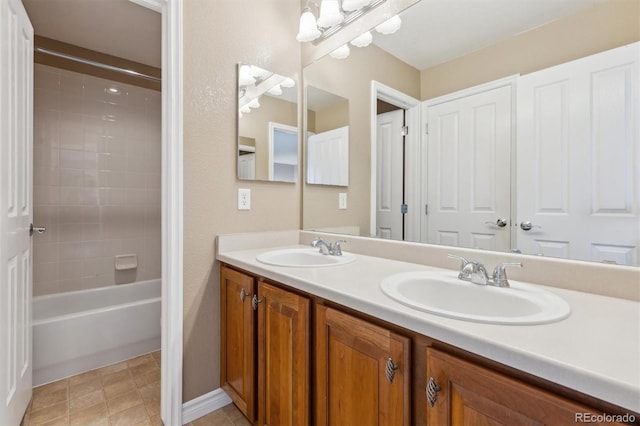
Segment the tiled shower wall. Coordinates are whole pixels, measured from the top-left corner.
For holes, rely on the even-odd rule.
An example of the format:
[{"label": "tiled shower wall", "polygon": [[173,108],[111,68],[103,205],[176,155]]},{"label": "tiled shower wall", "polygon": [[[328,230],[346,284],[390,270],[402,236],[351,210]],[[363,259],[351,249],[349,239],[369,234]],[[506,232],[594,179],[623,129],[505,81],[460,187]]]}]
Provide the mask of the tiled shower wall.
[{"label": "tiled shower wall", "polygon": [[[161,189],[161,96],[158,92],[86,75],[36,64],[34,74],[34,225],[47,227],[44,235],[34,235],[34,296],[159,278],[161,271]],[[138,268],[131,270],[115,271],[115,255],[137,254]]]}]

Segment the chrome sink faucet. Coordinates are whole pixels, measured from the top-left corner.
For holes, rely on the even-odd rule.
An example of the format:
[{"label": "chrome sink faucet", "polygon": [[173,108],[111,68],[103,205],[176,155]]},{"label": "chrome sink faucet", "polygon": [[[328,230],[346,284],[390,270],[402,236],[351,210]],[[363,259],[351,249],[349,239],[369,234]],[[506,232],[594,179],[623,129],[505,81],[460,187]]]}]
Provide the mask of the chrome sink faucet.
[{"label": "chrome sink faucet", "polygon": [[318,247],[321,254],[326,255],[342,256],[341,244],[346,243],[346,240],[339,240],[334,243],[329,243],[318,237],[310,243],[312,247]]},{"label": "chrome sink faucet", "polygon": [[448,258],[456,259],[461,261],[461,269],[458,278],[462,280],[471,282],[480,285],[490,285],[498,287],[510,287],[507,277],[506,268],[509,267],[522,267],[522,263],[518,262],[514,263],[499,263],[494,269],[492,276],[488,276],[485,266],[481,263],[477,261],[469,261],[458,255],[448,254]]}]

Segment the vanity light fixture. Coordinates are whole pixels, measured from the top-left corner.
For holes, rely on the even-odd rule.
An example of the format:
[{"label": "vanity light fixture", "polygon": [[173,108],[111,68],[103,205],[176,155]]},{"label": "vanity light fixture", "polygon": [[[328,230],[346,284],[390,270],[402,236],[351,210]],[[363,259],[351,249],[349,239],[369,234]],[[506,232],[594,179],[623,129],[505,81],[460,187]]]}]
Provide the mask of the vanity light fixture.
[{"label": "vanity light fixture", "polygon": [[296,85],[295,80],[289,77],[287,77],[279,84],[283,87],[288,88],[292,88]]},{"label": "vanity light fixture", "polygon": [[[303,9],[300,17],[299,30],[296,39],[301,42],[314,42],[315,45],[320,41],[325,39],[380,5],[388,0],[340,0],[321,0],[320,5],[313,0],[307,0],[306,5]],[[311,9],[311,4],[315,5],[319,13],[318,20]]]},{"label": "vanity light fixture", "polygon": [[253,108],[255,109],[260,107],[260,104],[258,98],[256,98],[249,102],[248,107]]}]

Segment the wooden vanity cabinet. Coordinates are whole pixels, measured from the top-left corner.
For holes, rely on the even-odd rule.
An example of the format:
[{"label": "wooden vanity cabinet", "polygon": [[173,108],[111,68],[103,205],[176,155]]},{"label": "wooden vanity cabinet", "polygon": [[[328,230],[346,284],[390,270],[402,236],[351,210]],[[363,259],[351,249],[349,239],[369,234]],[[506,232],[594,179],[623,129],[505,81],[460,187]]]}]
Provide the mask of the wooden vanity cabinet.
[{"label": "wooden vanity cabinet", "polygon": [[223,388],[243,414],[251,421],[255,421],[256,383],[256,360],[255,356],[256,338],[256,326],[255,315],[251,301],[256,289],[255,279],[251,276],[223,266],[221,270],[221,298],[220,302],[221,320],[221,382]]},{"label": "wooden vanity cabinet", "polygon": [[259,282],[258,287],[259,304],[258,311],[258,362],[259,382],[258,425],[304,426],[310,424],[310,386],[309,299],[264,282]]},{"label": "wooden vanity cabinet", "polygon": [[261,425],[310,425],[310,386],[309,299],[223,265],[221,269],[221,384],[236,405],[251,422]]},{"label": "wooden vanity cabinet", "polygon": [[601,414],[588,407],[563,398],[526,383],[432,348],[427,348],[427,389],[432,380],[431,398],[426,397],[427,409],[427,425],[488,425],[575,425],[581,413],[597,416]]},{"label": "wooden vanity cabinet", "polygon": [[397,426],[410,424],[410,339],[384,328],[334,309],[316,303],[315,316],[315,373],[316,381],[315,422],[318,426],[335,425],[390,425]]}]

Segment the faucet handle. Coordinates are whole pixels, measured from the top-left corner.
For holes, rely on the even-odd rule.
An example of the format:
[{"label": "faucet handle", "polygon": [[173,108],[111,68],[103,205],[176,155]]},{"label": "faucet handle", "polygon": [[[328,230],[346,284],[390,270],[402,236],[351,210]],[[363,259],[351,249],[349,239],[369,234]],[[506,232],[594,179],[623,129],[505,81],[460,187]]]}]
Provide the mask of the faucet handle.
[{"label": "faucet handle", "polygon": [[456,255],[452,254],[448,254],[448,258],[459,260],[461,261],[461,264],[460,269],[462,269],[469,263],[471,263],[468,260],[463,257]]},{"label": "faucet handle", "polygon": [[343,239],[344,240],[337,240],[333,245],[333,255],[337,256],[341,256],[342,255],[341,244],[345,244],[348,242],[347,241]]},{"label": "faucet handle", "polygon": [[510,263],[501,263],[497,265],[494,269],[493,274],[493,282],[496,286],[505,287],[509,287],[509,283],[507,278],[506,267],[515,267],[522,268],[523,266],[521,262]]}]

